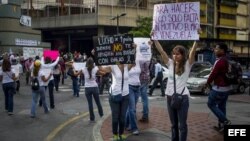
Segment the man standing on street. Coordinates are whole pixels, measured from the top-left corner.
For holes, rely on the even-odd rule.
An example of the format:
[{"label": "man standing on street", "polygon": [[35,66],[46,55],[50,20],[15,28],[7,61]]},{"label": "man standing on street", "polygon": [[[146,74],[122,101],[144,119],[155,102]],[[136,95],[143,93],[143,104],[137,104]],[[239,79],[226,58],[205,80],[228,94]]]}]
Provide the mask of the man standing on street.
[{"label": "man standing on street", "polygon": [[[228,71],[228,65],[229,67],[228,61],[226,57],[226,53],[228,49],[227,45],[224,43],[221,43],[217,44],[214,50],[215,55],[217,58],[210,75],[207,81],[207,85],[211,87],[211,91],[210,91],[207,104],[209,108],[215,115],[218,119],[218,127],[214,127],[215,129],[221,132],[224,130],[224,125],[229,125],[231,122],[227,119],[226,114],[226,103],[231,89],[230,85],[227,81],[226,78],[226,74]],[[210,85],[213,84],[212,86]]]}]

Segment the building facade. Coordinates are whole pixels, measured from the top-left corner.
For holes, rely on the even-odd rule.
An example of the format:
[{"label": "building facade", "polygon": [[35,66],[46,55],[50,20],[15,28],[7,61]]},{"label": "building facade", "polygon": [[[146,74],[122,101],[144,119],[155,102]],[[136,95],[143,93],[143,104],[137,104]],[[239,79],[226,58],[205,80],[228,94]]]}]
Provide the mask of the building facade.
[{"label": "building facade", "polygon": [[23,16],[21,13],[21,1],[19,0],[3,0],[4,4],[0,4],[0,54],[2,54],[6,52],[11,53],[11,52],[21,54],[23,53],[23,49],[24,47],[29,48],[45,48],[50,49],[50,43],[48,43],[42,42],[41,31],[32,29],[31,24],[31,18],[28,16]]}]

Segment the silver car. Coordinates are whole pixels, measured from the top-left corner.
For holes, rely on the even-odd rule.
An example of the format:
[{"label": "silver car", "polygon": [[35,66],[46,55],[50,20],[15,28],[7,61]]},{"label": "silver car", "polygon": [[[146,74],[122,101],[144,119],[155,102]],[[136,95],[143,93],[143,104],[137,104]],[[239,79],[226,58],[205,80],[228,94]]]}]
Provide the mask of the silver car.
[{"label": "silver car", "polygon": [[199,72],[197,75],[189,77],[189,79],[187,81],[187,87],[191,93],[201,93],[205,95],[207,95],[209,91],[206,87],[207,79],[211,71],[210,67],[209,69],[205,69]]}]

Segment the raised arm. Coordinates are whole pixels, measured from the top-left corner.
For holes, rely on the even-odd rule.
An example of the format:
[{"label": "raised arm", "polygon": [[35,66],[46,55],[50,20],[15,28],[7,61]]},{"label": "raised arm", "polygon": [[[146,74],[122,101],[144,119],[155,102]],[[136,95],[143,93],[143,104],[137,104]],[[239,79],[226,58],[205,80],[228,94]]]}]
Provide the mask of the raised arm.
[{"label": "raised arm", "polygon": [[158,40],[154,40],[154,41],[156,48],[160,54],[162,58],[164,64],[168,64],[169,58],[165,51],[163,49],[161,45]]},{"label": "raised arm", "polygon": [[99,72],[102,72],[100,73],[104,74],[112,72],[112,70],[110,66],[98,66]]},{"label": "raised arm", "polygon": [[195,60],[195,55],[197,46],[197,42],[196,41],[194,42],[189,54],[189,59],[188,57],[189,64],[193,64]]}]

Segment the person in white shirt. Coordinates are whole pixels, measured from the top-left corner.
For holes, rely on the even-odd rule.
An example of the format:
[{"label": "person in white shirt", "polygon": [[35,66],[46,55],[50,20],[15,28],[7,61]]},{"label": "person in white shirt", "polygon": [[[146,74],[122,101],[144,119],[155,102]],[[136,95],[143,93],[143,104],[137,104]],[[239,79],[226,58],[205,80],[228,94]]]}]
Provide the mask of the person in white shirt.
[{"label": "person in white shirt", "polygon": [[11,69],[11,64],[10,60],[5,58],[2,63],[2,70],[0,70],[0,81],[2,81],[2,85],[5,98],[5,109],[7,113],[8,111],[8,115],[13,115],[14,104],[14,100],[15,88],[15,80],[16,80],[18,76],[15,76],[14,70]]},{"label": "person in white shirt", "polygon": [[[57,58],[53,63],[52,60],[50,57],[45,57],[47,58],[42,57],[41,60],[41,69],[50,69],[53,73],[53,68],[57,65],[59,61],[59,57],[57,57]],[[50,78],[48,85],[49,95],[50,104],[50,108],[53,109],[55,108],[54,99],[54,79],[53,74]],[[41,107],[41,103],[39,100],[39,104]]]},{"label": "person in white shirt", "polygon": [[[171,125],[172,136],[172,140],[177,141],[186,141],[187,139],[188,130],[187,123],[188,110],[189,106],[189,95],[190,95],[189,91],[186,86],[186,83],[188,79],[192,64],[193,64],[195,60],[196,42],[194,42],[193,46],[190,51],[187,59],[187,53],[186,48],[180,45],[175,46],[172,51],[172,58],[171,60],[163,49],[159,42],[155,40],[154,42],[156,47],[158,51],[161,55],[163,62],[168,66],[169,70],[169,75],[168,79],[167,86],[165,93],[167,96],[167,103],[168,111],[170,119],[172,126]],[[176,92],[180,94],[182,93],[182,101],[180,109],[176,109],[169,104],[171,104],[172,96],[174,92],[174,84],[173,77],[174,79],[173,69],[175,65],[176,71],[175,75],[176,81]]]},{"label": "person in white shirt", "polygon": [[87,99],[88,103],[89,110],[90,116],[90,122],[91,122],[95,121],[95,117],[94,112],[92,98],[93,97],[96,103],[98,109],[99,115],[101,118],[103,115],[103,109],[100,101],[99,94],[99,90],[98,85],[96,81],[96,74],[103,74],[99,71],[98,67],[95,66],[94,61],[91,57],[87,59],[86,63],[86,67],[85,67],[81,70],[84,76],[85,82],[85,95]]},{"label": "person in white shirt", "polygon": [[139,134],[139,132],[137,124],[136,111],[136,104],[137,104],[140,93],[140,87],[141,85],[140,80],[139,76],[140,77],[141,70],[140,66],[139,61],[137,61],[135,66],[130,69],[129,72],[129,103],[127,115],[127,120],[125,120],[129,123],[126,123],[126,128],[131,130],[132,132],[132,134],[137,135]]}]

